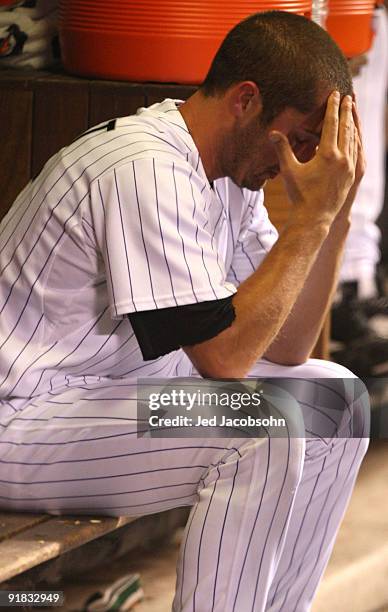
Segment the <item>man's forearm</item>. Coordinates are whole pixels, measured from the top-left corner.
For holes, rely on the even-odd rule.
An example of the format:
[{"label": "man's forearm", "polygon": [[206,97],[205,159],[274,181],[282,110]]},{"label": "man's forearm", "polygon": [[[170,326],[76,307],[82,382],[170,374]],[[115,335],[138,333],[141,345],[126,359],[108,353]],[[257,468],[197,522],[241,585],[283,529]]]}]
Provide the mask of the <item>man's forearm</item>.
[{"label": "man's forearm", "polygon": [[317,341],[324,322],[330,308],[333,295],[337,285],[339,271],[346,239],[350,227],[352,206],[359,186],[358,180],[350,190],[344,205],[333,222],[327,237],[322,246],[304,286],[289,316],[282,327],[278,335],[265,353],[264,357],[273,362],[286,365],[296,365],[302,363],[308,359]]},{"label": "man's forearm", "polygon": [[278,363],[292,365],[303,363],[310,355],[315,345],[331,304],[333,294],[335,290],[345,242],[350,225],[348,219],[340,218],[333,224],[312,268],[304,286],[295,303],[290,314],[276,338],[264,355],[268,360]]},{"label": "man's forearm", "polygon": [[316,258],[329,232],[329,224],[323,221],[299,223],[294,219],[283,233],[258,270],[240,285],[232,300],[237,317],[231,326],[212,339],[191,347],[184,347],[190,358],[202,374],[211,377],[243,377],[258,358],[262,356],[278,334],[305,283]]}]

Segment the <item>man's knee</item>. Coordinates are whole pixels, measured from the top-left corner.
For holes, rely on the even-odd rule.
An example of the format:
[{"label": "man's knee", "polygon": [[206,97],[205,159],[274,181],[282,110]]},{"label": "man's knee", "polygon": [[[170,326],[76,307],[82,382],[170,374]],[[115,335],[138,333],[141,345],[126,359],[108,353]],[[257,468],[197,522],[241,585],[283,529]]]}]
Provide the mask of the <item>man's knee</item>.
[{"label": "man's knee", "polygon": [[[271,376],[271,382],[284,389],[297,403],[301,410],[306,430],[306,437],[318,437],[327,438],[344,437],[367,438],[369,434],[370,416],[369,395],[364,383],[349,370],[343,366],[326,360],[310,359],[303,364],[291,367],[276,366],[271,373],[271,368],[266,372],[266,376]],[[262,362],[255,369],[255,374],[259,376]]]},{"label": "man's knee", "polygon": [[297,366],[293,366],[294,376],[302,378],[329,378],[352,379],[356,378],[356,375],[350,370],[342,365],[328,360],[320,359],[309,359],[304,363]]},{"label": "man's knee", "polygon": [[[370,410],[369,393],[363,381],[358,378],[355,374],[345,367],[339,364],[329,361],[312,359],[308,361],[306,365],[310,364],[314,372],[314,376],[326,397],[326,405],[328,410],[341,410],[341,405],[346,419],[342,419],[342,428],[338,420],[337,436],[342,437],[369,438],[370,420]],[[349,422],[345,423],[348,414]]]},{"label": "man's knee", "polygon": [[309,359],[305,362],[299,365],[288,366],[286,365],[276,364],[265,359],[258,360],[249,373],[249,377],[279,377],[302,378],[355,378],[356,376],[351,370],[341,365],[328,360],[318,359]]},{"label": "man's knee", "polygon": [[261,438],[241,439],[237,439],[233,440],[235,452],[230,454],[226,461],[235,461],[238,459],[245,463],[249,464],[253,474],[257,474],[261,480],[264,474],[270,475],[275,481],[279,483],[287,481],[286,487],[292,495],[295,492],[302,477],[305,458],[306,446],[306,441],[304,436],[300,437],[288,436],[290,437],[272,437],[269,435]]}]

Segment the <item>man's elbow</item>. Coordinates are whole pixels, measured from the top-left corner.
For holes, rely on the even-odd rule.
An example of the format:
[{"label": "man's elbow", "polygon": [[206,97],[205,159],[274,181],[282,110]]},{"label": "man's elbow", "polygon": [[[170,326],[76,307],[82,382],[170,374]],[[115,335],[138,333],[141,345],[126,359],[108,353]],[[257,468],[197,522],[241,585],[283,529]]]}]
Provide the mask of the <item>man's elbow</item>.
[{"label": "man's elbow", "polygon": [[183,349],[201,376],[208,379],[219,379],[244,378],[247,374],[250,368],[245,364],[237,363],[232,351],[228,350],[224,347],[210,346],[209,341],[195,345],[189,346],[184,346]]},{"label": "man's elbow", "polygon": [[221,364],[211,363],[213,364],[207,364],[202,366],[201,364],[195,364],[198,371],[202,378],[219,380],[226,379],[236,379],[245,378],[247,372],[239,368],[229,366]]},{"label": "man's elbow", "polygon": [[269,351],[268,353],[264,354],[263,358],[268,361],[277,365],[285,366],[290,367],[299,366],[305,364],[308,359],[309,359],[309,355],[304,353],[299,354],[295,352],[289,353],[283,351],[277,354],[273,351]]}]

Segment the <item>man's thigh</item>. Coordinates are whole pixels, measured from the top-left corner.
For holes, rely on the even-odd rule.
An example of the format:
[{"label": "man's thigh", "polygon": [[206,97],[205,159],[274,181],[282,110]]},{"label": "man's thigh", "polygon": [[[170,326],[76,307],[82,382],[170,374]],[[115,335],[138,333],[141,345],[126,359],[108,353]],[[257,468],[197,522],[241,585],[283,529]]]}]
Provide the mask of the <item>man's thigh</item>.
[{"label": "man's thigh", "polygon": [[[113,384],[68,389],[59,394],[36,398],[13,416],[0,432],[0,508],[17,510],[46,511],[53,513],[88,513],[95,512],[112,515],[140,515],[154,513],[181,506],[191,506],[196,502],[210,471],[218,465],[228,462],[233,477],[233,462],[241,457],[240,449],[252,441],[244,438],[160,438],[138,437],[142,426],[137,419],[136,384],[118,380]],[[257,453],[264,452],[268,439],[257,440]]]},{"label": "man's thigh", "polygon": [[[0,432],[0,507],[25,510],[87,513],[91,511],[114,515],[134,515],[156,512],[179,506],[192,505],[198,500],[198,491],[211,468],[232,457],[247,440],[241,437],[209,438],[139,438],[136,382],[118,380],[104,384],[68,389],[56,395],[36,398],[5,422]],[[250,377],[275,377],[279,386],[287,379],[285,390],[288,401],[277,407],[287,418],[291,426],[283,443],[284,449],[290,448],[290,439],[296,440],[310,434],[331,437],[354,428],[355,412],[351,390],[347,389],[341,377],[352,374],[340,366],[315,360],[298,367],[282,367],[262,360],[252,370]],[[357,409],[356,436],[365,429],[367,411],[362,407]],[[257,450],[259,454],[270,438],[270,434],[258,441]],[[289,379],[294,379],[295,386],[290,388]],[[326,375],[326,382],[319,386]]]}]

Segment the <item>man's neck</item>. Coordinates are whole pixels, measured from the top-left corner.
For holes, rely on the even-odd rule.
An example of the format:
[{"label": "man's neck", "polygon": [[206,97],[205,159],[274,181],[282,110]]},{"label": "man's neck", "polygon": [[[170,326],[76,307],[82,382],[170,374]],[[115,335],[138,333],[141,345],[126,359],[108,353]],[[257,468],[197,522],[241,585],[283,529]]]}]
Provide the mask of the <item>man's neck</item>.
[{"label": "man's neck", "polygon": [[221,163],[222,156],[220,150],[222,130],[219,105],[215,99],[205,97],[199,90],[184,103],[179,108],[188,129],[198,150],[207,177],[210,183],[222,176]]}]

